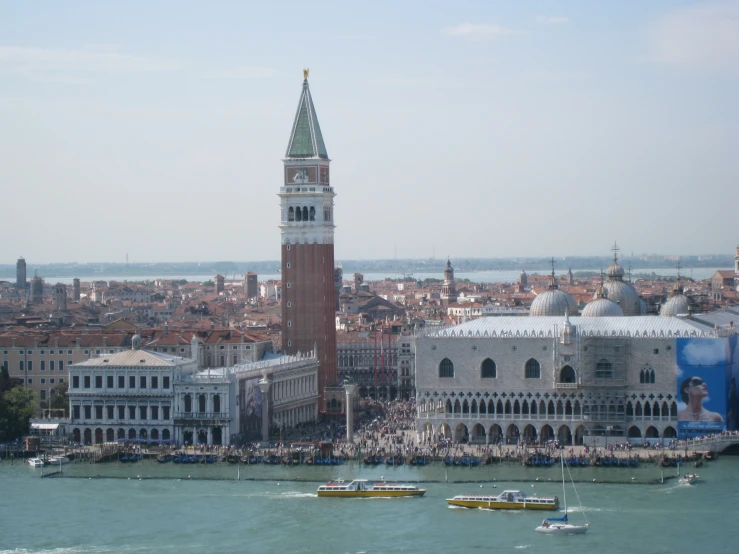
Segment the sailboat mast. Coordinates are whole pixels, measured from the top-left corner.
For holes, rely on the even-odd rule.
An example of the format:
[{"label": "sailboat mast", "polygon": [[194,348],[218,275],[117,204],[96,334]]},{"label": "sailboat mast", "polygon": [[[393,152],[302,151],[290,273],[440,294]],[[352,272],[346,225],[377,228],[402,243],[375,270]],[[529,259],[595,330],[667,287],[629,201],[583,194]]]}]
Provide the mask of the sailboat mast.
[{"label": "sailboat mast", "polygon": [[566,490],[565,482],[564,465],[564,457],[562,453],[560,454],[561,464],[562,473],[563,493],[563,499],[565,510],[565,516],[567,515],[567,511]]}]

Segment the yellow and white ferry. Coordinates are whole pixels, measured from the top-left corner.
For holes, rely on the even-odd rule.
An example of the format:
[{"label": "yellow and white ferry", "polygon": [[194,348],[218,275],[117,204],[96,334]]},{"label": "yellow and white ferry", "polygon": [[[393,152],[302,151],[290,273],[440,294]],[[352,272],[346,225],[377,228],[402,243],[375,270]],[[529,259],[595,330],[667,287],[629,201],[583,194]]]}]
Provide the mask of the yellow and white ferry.
[{"label": "yellow and white ferry", "polygon": [[458,495],[451,499],[446,499],[447,503],[454,506],[470,508],[499,509],[556,510],[559,508],[559,501],[557,497],[545,497],[527,496],[522,491],[516,490],[507,490],[496,496],[492,495]]},{"label": "yellow and white ferry", "polygon": [[341,480],[332,481],[320,486],[317,490],[317,496],[322,497],[343,497],[356,498],[379,497],[395,497],[422,496],[427,491],[424,489],[420,489],[412,485],[370,481],[368,480],[356,479],[349,482]]}]

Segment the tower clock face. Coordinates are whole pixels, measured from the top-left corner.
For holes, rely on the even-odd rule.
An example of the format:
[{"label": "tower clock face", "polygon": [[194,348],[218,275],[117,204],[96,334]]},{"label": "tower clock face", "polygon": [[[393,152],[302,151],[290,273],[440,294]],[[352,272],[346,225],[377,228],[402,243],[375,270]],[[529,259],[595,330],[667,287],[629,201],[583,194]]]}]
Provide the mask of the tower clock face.
[{"label": "tower clock face", "polygon": [[317,183],[317,166],[310,166],[308,167],[290,167],[286,168],[286,184],[304,184]]}]

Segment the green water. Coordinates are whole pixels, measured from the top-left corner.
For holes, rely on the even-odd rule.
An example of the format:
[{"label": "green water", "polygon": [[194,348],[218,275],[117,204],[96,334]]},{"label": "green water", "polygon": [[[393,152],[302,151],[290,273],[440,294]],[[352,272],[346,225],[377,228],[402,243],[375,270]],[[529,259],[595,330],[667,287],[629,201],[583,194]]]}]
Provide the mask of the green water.
[{"label": "green water", "polygon": [[[184,466],[147,461],[137,464],[65,464],[64,477],[40,478],[41,469],[18,463],[0,462],[0,553],[42,553],[175,552],[179,553],[274,552],[368,553],[395,552],[628,552],[650,553],[699,552],[735,553],[739,542],[739,458],[725,456],[698,469],[684,468],[702,475],[697,485],[679,485],[674,468],[664,469],[665,484],[642,484],[660,479],[662,471],[652,465],[634,469],[572,468],[584,515],[570,486],[567,492],[572,522],[591,521],[591,530],[584,536],[549,536],[533,532],[543,514],[524,511],[492,511],[449,508],[443,499],[462,493],[494,493],[510,487],[541,496],[562,495],[559,469],[524,468],[514,464],[472,468],[446,467],[440,463],[424,467],[370,467],[354,464],[332,467],[233,466],[228,464]],[[315,491],[319,483],[338,477],[420,482],[428,491],[423,498],[379,499],[316,498]]]}]

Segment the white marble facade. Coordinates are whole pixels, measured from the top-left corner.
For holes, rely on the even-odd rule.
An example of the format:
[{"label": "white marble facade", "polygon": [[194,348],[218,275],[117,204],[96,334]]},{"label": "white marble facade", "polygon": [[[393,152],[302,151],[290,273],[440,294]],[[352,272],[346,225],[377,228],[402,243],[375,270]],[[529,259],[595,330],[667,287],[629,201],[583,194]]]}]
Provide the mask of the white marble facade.
[{"label": "white marble facade", "polygon": [[524,438],[540,443],[555,438],[566,444],[600,444],[628,439],[633,441],[669,439],[677,435],[676,360],[676,337],[714,337],[713,331],[707,327],[680,319],[647,316],[590,318],[584,317],[503,317],[483,318],[444,329],[429,331],[416,337],[416,366],[417,433],[419,442],[444,438],[460,442],[513,444]]}]

